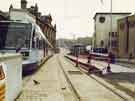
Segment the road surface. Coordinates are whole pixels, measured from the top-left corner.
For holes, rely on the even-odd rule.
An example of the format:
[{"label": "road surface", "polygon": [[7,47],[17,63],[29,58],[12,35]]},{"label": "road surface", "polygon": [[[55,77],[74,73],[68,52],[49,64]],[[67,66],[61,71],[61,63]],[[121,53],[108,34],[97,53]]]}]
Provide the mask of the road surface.
[{"label": "road surface", "polygon": [[39,71],[32,75],[26,78],[24,78],[23,89],[21,94],[17,99],[17,101],[124,101],[124,99],[108,89],[92,78],[89,77],[89,76],[82,72],[72,64],[64,58],[63,52],[55,55],[44,64],[39,70]]}]

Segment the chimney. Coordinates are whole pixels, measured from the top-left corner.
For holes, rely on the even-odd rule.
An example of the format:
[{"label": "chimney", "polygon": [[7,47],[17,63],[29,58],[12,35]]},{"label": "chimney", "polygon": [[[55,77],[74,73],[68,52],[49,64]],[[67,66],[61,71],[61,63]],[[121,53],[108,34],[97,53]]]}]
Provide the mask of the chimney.
[{"label": "chimney", "polygon": [[27,7],[27,1],[25,0],[21,0],[21,9],[26,9]]},{"label": "chimney", "polygon": [[9,13],[12,8],[13,10],[13,5],[11,4],[9,8]]}]

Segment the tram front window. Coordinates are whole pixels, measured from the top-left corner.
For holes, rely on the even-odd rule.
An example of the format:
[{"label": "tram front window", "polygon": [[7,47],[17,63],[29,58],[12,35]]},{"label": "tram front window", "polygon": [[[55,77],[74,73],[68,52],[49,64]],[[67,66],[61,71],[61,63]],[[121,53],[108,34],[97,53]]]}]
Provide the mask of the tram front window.
[{"label": "tram front window", "polygon": [[30,46],[30,40],[31,30],[31,26],[30,24],[18,23],[10,23],[12,22],[8,23],[1,23],[0,21],[0,49],[7,48],[13,48],[17,49],[18,48],[29,48]]}]

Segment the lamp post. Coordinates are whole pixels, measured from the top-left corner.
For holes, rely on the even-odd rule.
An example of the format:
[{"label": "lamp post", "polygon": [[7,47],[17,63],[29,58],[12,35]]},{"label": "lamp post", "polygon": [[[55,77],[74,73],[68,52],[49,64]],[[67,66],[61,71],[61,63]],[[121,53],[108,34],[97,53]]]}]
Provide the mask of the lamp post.
[{"label": "lamp post", "polygon": [[113,24],[112,19],[112,0],[110,2],[110,36],[109,37],[110,47],[109,47],[111,51],[112,45],[112,40],[111,42],[112,32],[112,22]]},{"label": "lamp post", "polygon": [[[111,39],[112,29],[112,0],[110,0],[110,29],[109,42],[109,47],[110,51],[112,47],[111,43]],[[101,0],[102,5],[103,4],[103,0]]]},{"label": "lamp post", "polygon": [[[111,39],[112,35],[112,25],[113,27],[112,22],[113,24],[112,19],[112,0],[110,2],[110,32],[109,39],[110,45],[109,49],[110,47],[109,52],[110,50],[109,54],[110,56],[112,45],[112,37]],[[111,64],[111,58],[112,57],[108,56],[108,60],[107,73],[110,73],[111,71],[110,62]]]},{"label": "lamp post", "polygon": [[79,49],[78,48],[80,47],[75,47],[76,44],[77,46],[76,41],[76,36],[77,35],[73,34],[74,47],[74,49],[76,57],[76,67],[78,67],[79,63]]}]

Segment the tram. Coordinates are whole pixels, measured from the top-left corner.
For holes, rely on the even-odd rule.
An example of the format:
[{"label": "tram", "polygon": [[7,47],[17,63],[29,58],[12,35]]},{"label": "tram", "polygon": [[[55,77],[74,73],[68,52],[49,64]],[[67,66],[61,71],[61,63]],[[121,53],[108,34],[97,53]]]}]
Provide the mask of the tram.
[{"label": "tram", "polygon": [[22,62],[23,68],[23,75],[26,75],[31,73],[38,68],[38,64],[46,57],[53,54],[52,47],[53,49],[53,47],[47,39],[45,35],[43,33],[39,26],[35,23],[24,23],[17,21],[0,21],[0,53],[21,53],[23,57],[23,64]]}]

